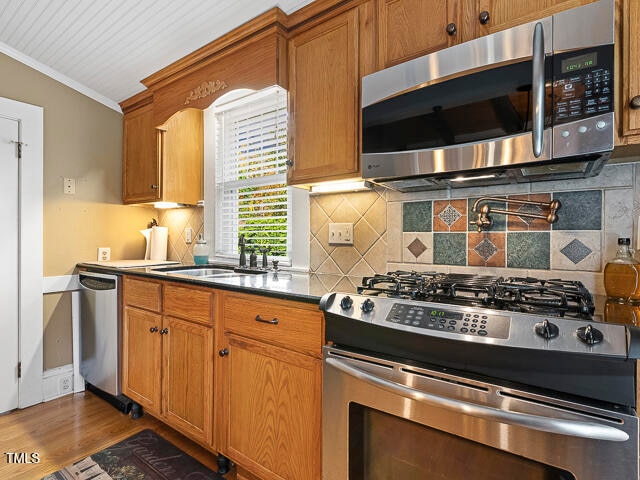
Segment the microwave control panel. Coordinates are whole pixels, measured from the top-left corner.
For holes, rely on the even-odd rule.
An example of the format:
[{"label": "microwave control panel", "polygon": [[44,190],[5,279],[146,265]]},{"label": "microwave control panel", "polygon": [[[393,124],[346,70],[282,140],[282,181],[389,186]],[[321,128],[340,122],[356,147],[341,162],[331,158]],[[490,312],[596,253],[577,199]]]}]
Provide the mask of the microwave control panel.
[{"label": "microwave control panel", "polygon": [[554,125],[563,124],[607,113],[612,112],[614,103],[613,92],[613,44],[605,46],[554,55],[553,108]]}]

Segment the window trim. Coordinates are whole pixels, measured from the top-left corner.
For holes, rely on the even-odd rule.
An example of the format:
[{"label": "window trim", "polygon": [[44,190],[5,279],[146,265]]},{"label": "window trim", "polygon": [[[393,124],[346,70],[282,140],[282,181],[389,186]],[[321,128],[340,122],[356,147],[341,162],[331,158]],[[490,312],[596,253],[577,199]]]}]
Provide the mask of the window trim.
[{"label": "window trim", "polygon": [[[238,265],[240,255],[226,256],[216,256],[215,231],[216,227],[215,214],[216,189],[215,180],[215,110],[218,105],[227,103],[227,99],[231,97],[240,98],[246,95],[246,88],[242,92],[232,91],[219,98],[212,106],[204,110],[204,213],[204,236],[209,246],[209,263]],[[309,207],[309,194],[307,190],[295,187],[288,186],[291,196],[288,215],[290,215],[291,234],[288,240],[291,244],[291,256],[289,261],[281,261],[280,265],[292,270],[309,272],[309,234],[310,230]],[[280,260],[277,256],[273,258]]]}]

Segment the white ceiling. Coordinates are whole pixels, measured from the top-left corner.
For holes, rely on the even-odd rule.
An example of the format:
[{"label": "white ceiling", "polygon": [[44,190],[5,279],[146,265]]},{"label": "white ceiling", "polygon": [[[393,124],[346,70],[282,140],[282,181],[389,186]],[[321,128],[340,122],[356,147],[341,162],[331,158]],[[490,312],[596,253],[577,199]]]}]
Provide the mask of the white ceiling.
[{"label": "white ceiling", "polygon": [[276,5],[289,14],[313,0],[94,0],[0,0],[0,52],[7,54],[33,67],[115,109],[119,110],[117,103],[144,89],[140,80],[199,48]]}]

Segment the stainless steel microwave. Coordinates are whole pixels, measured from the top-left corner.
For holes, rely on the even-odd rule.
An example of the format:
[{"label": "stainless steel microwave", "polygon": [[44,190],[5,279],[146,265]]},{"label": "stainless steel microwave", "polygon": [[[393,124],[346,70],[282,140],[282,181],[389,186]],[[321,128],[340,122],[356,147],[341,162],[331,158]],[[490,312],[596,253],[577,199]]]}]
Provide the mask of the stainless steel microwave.
[{"label": "stainless steel microwave", "polygon": [[614,147],[614,0],[601,0],[596,2],[454,46],[369,75],[362,79],[362,178],[399,191],[410,191],[483,184],[500,184],[554,179],[588,177],[599,173]]}]

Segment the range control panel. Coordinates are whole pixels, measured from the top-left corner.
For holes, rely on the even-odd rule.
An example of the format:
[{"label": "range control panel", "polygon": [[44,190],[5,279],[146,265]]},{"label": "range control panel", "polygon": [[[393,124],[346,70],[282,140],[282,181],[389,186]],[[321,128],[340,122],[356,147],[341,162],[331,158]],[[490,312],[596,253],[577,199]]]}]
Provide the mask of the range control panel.
[{"label": "range control panel", "polygon": [[555,125],[571,122],[607,113],[613,112],[613,45],[599,47],[556,55],[554,59],[553,104],[553,116]]},{"label": "range control panel", "polygon": [[425,307],[411,304],[395,303],[391,308],[387,316],[386,321],[408,326],[468,335],[475,335],[483,337],[507,339],[509,336],[510,318],[498,315],[490,315],[482,313],[465,312],[436,308]]}]

